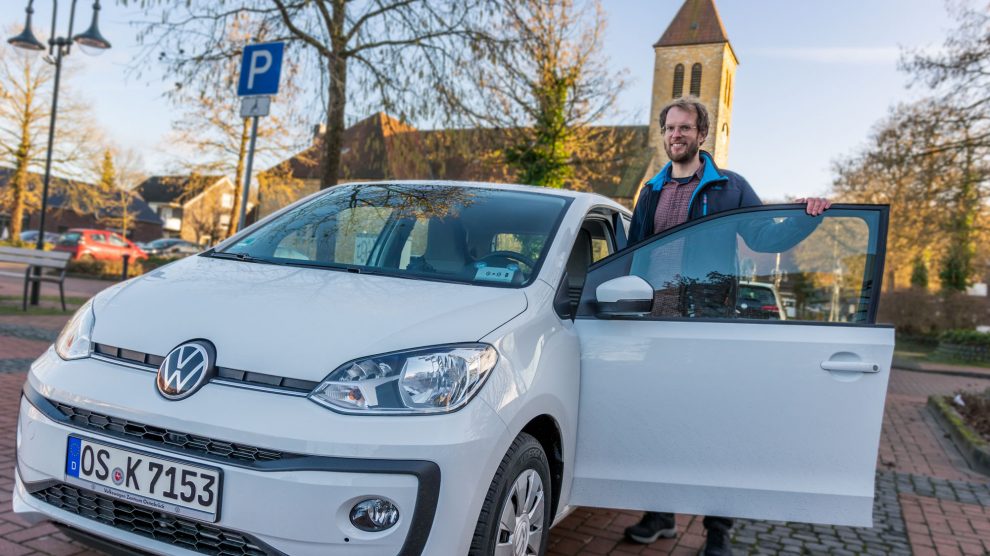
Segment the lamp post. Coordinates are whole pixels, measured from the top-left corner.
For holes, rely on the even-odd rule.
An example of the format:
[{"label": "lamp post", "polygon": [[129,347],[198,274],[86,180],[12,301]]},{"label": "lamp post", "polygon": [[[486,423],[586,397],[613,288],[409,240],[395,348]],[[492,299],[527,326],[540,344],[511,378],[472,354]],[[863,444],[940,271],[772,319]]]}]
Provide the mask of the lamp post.
[{"label": "lamp post", "polygon": [[[51,33],[48,43],[49,57],[54,56],[55,77],[46,155],[38,238],[35,249],[42,250],[44,246],[44,237],[51,169],[62,58],[70,54],[72,42],[98,49],[108,49],[112,46],[100,33],[98,27],[99,0],[94,0],[92,20],[89,29],[73,37],[72,32],[77,0],[72,0],[70,10],[68,32],[65,36],[56,36],[57,12],[58,0],[53,0]],[[34,51],[44,51],[46,46],[33,34],[31,22],[33,13],[33,0],[29,0],[26,10],[26,21],[24,30],[16,36],[8,39],[8,43],[16,47]],[[33,281],[31,293],[31,305],[39,304],[39,281]],[[35,273],[40,275],[41,269],[36,268]]]}]

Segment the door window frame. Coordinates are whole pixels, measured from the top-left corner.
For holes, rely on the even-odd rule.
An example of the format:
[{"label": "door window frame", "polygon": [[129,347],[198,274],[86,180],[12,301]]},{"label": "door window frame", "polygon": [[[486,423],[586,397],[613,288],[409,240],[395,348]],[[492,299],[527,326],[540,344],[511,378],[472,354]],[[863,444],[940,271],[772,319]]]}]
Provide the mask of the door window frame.
[{"label": "door window frame", "polygon": [[[619,250],[589,266],[588,274],[576,312],[576,319],[697,322],[717,322],[742,324],[803,325],[867,327],[885,326],[876,323],[883,278],[886,253],[886,241],[889,224],[889,204],[834,204],[823,214],[827,217],[830,210],[874,211],[878,216],[876,229],[871,229],[867,242],[876,245],[876,253],[873,257],[873,272],[864,276],[864,291],[867,280],[871,283],[869,305],[865,322],[835,322],[796,320],[770,320],[694,317],[647,316],[617,315],[606,317],[598,316],[593,309],[595,300],[588,290],[594,272],[619,261],[619,257],[626,257],[626,264],[616,265],[617,270],[595,284],[600,284],[610,279],[630,275],[634,252],[681,231],[714,220],[741,214],[786,210],[804,210],[807,205],[796,203],[770,204],[727,210],[688,221]],[[867,267],[871,264],[870,257],[867,253]]]}]

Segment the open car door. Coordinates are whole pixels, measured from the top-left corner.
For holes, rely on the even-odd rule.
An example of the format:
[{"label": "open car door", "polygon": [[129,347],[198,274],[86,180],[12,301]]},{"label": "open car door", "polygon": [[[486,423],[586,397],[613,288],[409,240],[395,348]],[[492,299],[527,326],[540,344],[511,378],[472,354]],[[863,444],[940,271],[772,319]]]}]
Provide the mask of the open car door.
[{"label": "open car door", "polygon": [[806,216],[803,205],[772,205],[730,211],[690,222],[609,257],[591,267],[574,324],[581,340],[581,385],[577,448],[571,504],[577,505],[865,526],[871,525],[876,460],[894,341],[894,328],[876,324],[888,219],[887,206],[837,204],[818,217]]}]

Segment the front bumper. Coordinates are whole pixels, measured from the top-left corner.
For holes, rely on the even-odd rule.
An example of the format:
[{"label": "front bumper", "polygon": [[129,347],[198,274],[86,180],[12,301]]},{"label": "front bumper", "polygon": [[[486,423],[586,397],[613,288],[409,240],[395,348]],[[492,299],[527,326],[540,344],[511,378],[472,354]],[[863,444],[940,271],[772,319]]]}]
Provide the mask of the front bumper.
[{"label": "front bumper", "polygon": [[[453,415],[422,417],[374,417],[337,415],[303,398],[210,384],[189,399],[171,403],[155,393],[154,374],[90,359],[65,363],[50,351],[33,365],[21,403],[18,430],[18,466],[13,509],[29,518],[46,518],[155,554],[176,554],[175,541],[195,552],[222,542],[242,546],[242,554],[347,554],[366,555],[466,553],[485,489],[479,487],[479,473],[501,444],[506,428],[488,406],[478,401]],[[223,474],[221,509],[217,523],[203,523],[116,502],[63,484],[66,444],[70,434],[150,453],[220,468]],[[369,496],[385,496],[400,507],[400,522],[386,532],[370,533],[354,528],[347,519],[352,505]],[[137,424],[145,424],[153,431],[183,431],[196,443],[171,442],[173,435],[134,434]],[[280,458],[231,458],[222,446],[232,446],[243,456],[246,448],[257,447]],[[203,438],[216,439],[221,449],[203,449]]]}]

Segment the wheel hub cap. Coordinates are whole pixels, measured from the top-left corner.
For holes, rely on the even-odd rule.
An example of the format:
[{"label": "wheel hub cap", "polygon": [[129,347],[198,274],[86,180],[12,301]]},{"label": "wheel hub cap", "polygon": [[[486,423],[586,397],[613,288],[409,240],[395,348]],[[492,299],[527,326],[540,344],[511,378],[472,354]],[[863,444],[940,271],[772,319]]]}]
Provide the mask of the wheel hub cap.
[{"label": "wheel hub cap", "polygon": [[525,555],[529,539],[530,527],[530,522],[528,514],[524,514],[518,518],[513,536],[514,542],[514,552],[518,555]]}]

